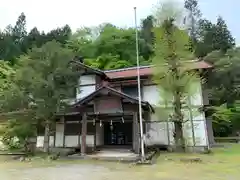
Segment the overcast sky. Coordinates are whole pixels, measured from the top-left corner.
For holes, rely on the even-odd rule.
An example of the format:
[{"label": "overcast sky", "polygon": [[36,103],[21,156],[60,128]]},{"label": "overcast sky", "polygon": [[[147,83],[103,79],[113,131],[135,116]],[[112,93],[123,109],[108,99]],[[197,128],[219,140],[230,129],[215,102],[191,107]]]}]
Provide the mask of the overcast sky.
[{"label": "overcast sky", "polygon": [[[160,0],[84,0],[3,0],[0,4],[0,29],[4,29],[9,24],[14,24],[21,12],[24,12],[27,18],[27,26],[28,30],[35,26],[40,30],[48,31],[54,28],[68,24],[69,24],[74,31],[81,26],[93,26],[105,22],[109,22],[119,26],[133,26],[134,21],[133,7],[136,6],[138,11],[138,18],[141,19],[145,17],[151,13],[153,5],[157,3]],[[238,45],[240,42],[240,25],[235,18],[239,17],[240,13],[239,10],[240,4],[240,0],[199,0],[200,9],[205,17],[215,22],[217,16],[220,15],[225,19],[233,35],[237,39]]]}]

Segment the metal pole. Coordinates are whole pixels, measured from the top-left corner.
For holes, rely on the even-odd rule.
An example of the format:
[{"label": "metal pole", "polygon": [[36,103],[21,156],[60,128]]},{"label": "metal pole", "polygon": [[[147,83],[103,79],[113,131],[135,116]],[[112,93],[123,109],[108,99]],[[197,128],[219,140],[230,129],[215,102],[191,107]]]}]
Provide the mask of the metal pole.
[{"label": "metal pole", "polygon": [[137,65],[137,74],[138,90],[138,98],[139,104],[138,102],[139,106],[139,116],[140,130],[140,134],[141,150],[141,160],[144,161],[145,159],[144,145],[143,136],[143,128],[142,113],[141,100],[142,102],[141,97],[141,90],[140,79],[140,75],[139,68],[140,70],[139,63],[139,56],[138,39],[138,33],[137,22],[137,18],[136,7],[134,7],[135,23],[136,39],[136,49]]}]

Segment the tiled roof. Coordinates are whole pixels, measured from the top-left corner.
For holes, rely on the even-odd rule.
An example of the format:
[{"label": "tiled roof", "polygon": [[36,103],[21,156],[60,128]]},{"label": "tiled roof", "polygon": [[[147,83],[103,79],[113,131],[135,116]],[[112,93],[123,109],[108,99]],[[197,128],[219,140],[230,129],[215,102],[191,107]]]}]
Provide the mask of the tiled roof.
[{"label": "tiled roof", "polygon": [[[114,70],[104,71],[107,76],[111,79],[124,78],[136,77],[137,75],[137,67],[134,67],[130,68],[118,69]],[[186,63],[188,64],[189,63],[189,69],[207,69],[212,67],[213,66],[204,61],[190,61]],[[153,74],[153,66],[141,66],[140,69],[140,76],[148,76]],[[188,65],[186,66],[187,68],[188,66]]]}]

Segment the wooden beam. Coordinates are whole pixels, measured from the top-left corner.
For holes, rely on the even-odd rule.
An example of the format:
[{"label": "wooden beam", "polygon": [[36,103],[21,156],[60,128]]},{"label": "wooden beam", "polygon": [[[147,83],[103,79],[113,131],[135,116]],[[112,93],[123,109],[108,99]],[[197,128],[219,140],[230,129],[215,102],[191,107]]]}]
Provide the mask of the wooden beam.
[{"label": "wooden beam", "polygon": [[133,118],[133,141],[134,139],[133,143],[134,141],[133,145],[133,149],[135,153],[140,154],[140,138],[138,118],[138,113],[135,112]]},{"label": "wooden beam", "polygon": [[82,125],[81,140],[81,154],[82,156],[86,154],[86,141],[87,127],[87,116],[85,112],[83,115],[82,121]]}]

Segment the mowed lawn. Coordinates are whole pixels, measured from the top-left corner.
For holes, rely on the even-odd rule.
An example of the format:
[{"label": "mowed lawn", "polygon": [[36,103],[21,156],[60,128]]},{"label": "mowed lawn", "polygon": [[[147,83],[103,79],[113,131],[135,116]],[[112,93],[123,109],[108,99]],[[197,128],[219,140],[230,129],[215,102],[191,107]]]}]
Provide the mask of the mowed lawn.
[{"label": "mowed lawn", "polygon": [[[103,162],[97,161],[73,160],[74,161],[66,160],[61,160],[50,162],[43,160],[37,159],[30,162],[23,162],[13,161],[0,163],[0,179],[15,180],[27,179],[32,180],[73,180],[77,179],[88,180],[124,180],[122,179],[131,180],[205,180],[238,180],[240,177],[240,144],[229,144],[222,148],[214,148],[212,154],[185,154],[165,153],[161,153],[155,165],[141,166],[137,166],[128,164]],[[184,162],[180,160],[192,157],[195,158],[195,157],[200,158],[203,162]]]}]

